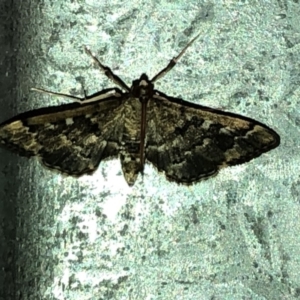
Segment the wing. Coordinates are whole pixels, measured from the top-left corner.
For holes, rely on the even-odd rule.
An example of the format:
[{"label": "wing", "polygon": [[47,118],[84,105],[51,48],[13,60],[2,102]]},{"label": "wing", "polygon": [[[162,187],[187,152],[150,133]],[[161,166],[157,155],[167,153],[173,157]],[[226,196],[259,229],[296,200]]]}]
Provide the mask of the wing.
[{"label": "wing", "polygon": [[164,171],[167,178],[172,181],[189,184],[216,174],[218,170],[224,167],[245,163],[278,146],[280,142],[280,138],[276,132],[255,120],[238,115],[209,108],[166,96],[157,91],[148,104],[147,119],[147,131],[145,153],[145,157],[149,161],[160,171]]},{"label": "wing", "polygon": [[23,156],[38,156],[44,165],[52,169],[56,169],[69,175],[78,176],[92,173],[98,166],[101,160],[118,155],[118,148],[123,126],[122,105],[122,99],[116,97],[112,97],[101,101],[87,104],[81,104],[75,103],[53,107],[44,108],[23,113],[0,125],[0,140],[1,144]]}]

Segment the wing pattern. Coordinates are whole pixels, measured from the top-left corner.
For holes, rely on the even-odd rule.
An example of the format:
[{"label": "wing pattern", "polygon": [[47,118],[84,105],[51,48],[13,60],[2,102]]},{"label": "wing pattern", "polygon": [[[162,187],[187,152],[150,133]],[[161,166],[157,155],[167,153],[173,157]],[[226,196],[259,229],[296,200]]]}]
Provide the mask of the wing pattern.
[{"label": "wing pattern", "polygon": [[76,103],[69,104],[56,107],[51,107],[34,110],[20,115],[6,122],[0,126],[0,140],[3,145],[23,156],[29,157],[34,156],[38,156],[43,164],[52,169],[56,169],[65,174],[76,176],[93,173],[98,166],[101,160],[118,155],[119,142],[122,134],[122,101],[112,98],[101,102],[81,105]]},{"label": "wing pattern", "polygon": [[271,129],[255,120],[231,113],[225,112],[194,104],[178,99],[166,96],[159,92],[156,92],[148,107],[147,122],[148,125],[145,155],[147,160],[153,164],[159,171],[163,171],[169,180],[189,184],[211,176],[217,173],[220,168],[240,164],[248,161],[278,146],[280,139],[277,133]]}]

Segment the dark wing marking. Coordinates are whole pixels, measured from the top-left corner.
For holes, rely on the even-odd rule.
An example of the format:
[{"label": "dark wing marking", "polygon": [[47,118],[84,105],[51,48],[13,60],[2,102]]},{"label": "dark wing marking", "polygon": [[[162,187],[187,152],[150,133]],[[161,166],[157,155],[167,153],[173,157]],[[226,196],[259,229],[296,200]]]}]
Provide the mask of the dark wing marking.
[{"label": "dark wing marking", "polygon": [[55,107],[51,107],[34,110],[17,116],[0,125],[0,140],[3,145],[23,156],[29,157],[34,156],[38,156],[44,165],[52,169],[56,169],[69,175],[78,176],[92,173],[98,166],[101,160],[110,157],[116,157],[118,154],[119,142],[121,139],[123,129],[122,98],[111,97],[102,101],[85,104],[74,103]]},{"label": "dark wing marking", "polygon": [[234,114],[217,110],[187,102],[180,99],[173,98],[156,91],[155,96],[148,102],[147,121],[147,137],[145,151],[146,159],[156,166],[159,171],[164,171],[166,176],[169,180],[189,184],[211,176],[217,173],[220,168],[244,163],[278,146],[280,142],[280,138],[277,133],[263,124],[249,118]]}]

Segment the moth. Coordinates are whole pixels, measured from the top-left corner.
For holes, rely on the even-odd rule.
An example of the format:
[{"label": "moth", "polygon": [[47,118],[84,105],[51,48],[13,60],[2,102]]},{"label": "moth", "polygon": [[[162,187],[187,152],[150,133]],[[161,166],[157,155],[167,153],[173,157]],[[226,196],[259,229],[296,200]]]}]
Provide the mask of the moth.
[{"label": "moth", "polygon": [[86,174],[92,174],[103,160],[119,157],[125,179],[130,186],[134,185],[139,173],[143,174],[145,162],[152,163],[159,171],[164,173],[168,180],[189,185],[216,174],[222,168],[247,162],[280,145],[280,137],[276,132],[267,126],[253,119],[229,112],[214,109],[168,96],[154,88],[154,83],[168,73],[199,35],[196,35],[178,55],[170,60],[167,66],[150,80],[146,74],[142,74],[139,79],[133,81],[130,87],[107,66],[103,65],[87,47],[85,51],[104,74],[119,87],[110,88],[82,98],[41,89],[32,89],[39,92],[71,98],[73,103],[33,110],[18,115],[0,125],[0,141],[2,145],[25,157],[37,156],[44,166],[72,176],[80,176]]}]

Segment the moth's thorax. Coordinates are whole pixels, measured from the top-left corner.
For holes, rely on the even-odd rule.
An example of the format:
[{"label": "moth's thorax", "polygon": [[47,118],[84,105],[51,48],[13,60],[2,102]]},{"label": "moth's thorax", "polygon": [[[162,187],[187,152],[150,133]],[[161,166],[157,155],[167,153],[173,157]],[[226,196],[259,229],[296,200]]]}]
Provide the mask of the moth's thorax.
[{"label": "moth's thorax", "polygon": [[148,101],[148,99],[152,97],[154,92],[153,93],[154,86],[151,82],[146,74],[142,74],[138,80],[134,80],[132,83],[131,90],[131,95],[136,98],[138,98],[141,102]]},{"label": "moth's thorax", "polygon": [[140,135],[141,118],[142,110],[142,106],[140,102],[137,98],[130,97],[125,101],[123,110],[124,118],[124,134],[131,140],[135,139],[139,141]]}]

